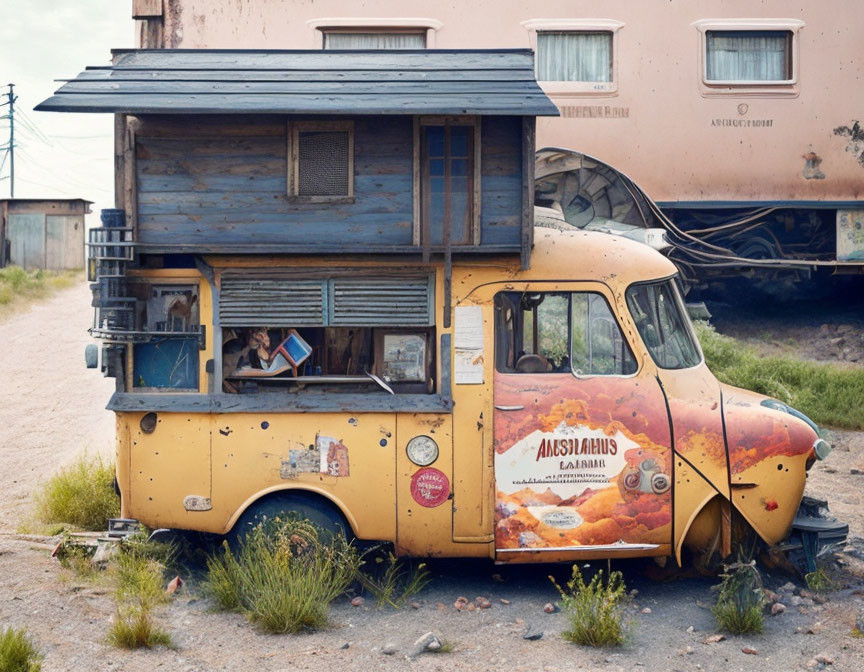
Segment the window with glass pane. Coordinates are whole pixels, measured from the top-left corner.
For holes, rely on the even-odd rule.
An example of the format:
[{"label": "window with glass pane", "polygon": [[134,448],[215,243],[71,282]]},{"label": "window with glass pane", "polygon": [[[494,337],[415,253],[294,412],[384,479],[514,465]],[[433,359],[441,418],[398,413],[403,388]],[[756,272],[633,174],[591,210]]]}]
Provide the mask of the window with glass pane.
[{"label": "window with glass pane", "polygon": [[635,359],[605,298],[597,293],[573,293],[571,301],[571,358],[573,372],[579,376],[608,375],[633,375],[637,368]]},{"label": "window with glass pane", "polygon": [[637,368],[636,361],[604,297],[596,293],[542,292],[501,292],[495,297],[496,319],[496,366],[499,371],[511,373],[574,373],[578,376],[617,375],[633,375]]},{"label": "window with glass pane", "polygon": [[538,81],[608,82],[612,82],[612,41],[613,37],[611,32],[539,32],[537,36],[536,72]]},{"label": "window with glass pane", "polygon": [[389,31],[373,32],[348,32],[324,31],[324,49],[331,49],[385,50],[390,49],[424,49],[426,45],[426,36],[425,31],[404,32]]},{"label": "window with glass pane", "polygon": [[443,245],[445,228],[449,228],[451,244],[462,245],[471,243],[471,222],[473,214],[473,183],[474,127],[461,125],[434,125],[421,127],[421,154],[422,228],[425,241],[432,245]]},{"label": "window with glass pane", "polygon": [[657,283],[633,285],[626,292],[628,306],[641,337],[658,367],[668,369],[681,369],[693,367],[700,363],[701,355],[690,328],[689,320],[684,311],[682,302],[672,280]]},{"label": "window with glass pane", "polygon": [[792,79],[791,44],[793,34],[789,31],[712,31],[706,32],[706,80],[721,82],[748,82],[752,81],[771,82],[788,81]]}]

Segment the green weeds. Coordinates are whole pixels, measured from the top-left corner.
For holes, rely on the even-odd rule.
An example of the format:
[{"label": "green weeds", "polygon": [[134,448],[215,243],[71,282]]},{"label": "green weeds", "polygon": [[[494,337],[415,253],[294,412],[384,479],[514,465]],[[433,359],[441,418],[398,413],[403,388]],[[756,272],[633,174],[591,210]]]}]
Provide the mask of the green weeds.
[{"label": "green weeds", "polygon": [[570,627],[561,635],[567,640],[578,644],[597,647],[606,646],[619,646],[625,642],[628,632],[628,625],[625,621],[623,608],[627,600],[626,589],[621,572],[614,571],[609,574],[608,580],[604,583],[602,570],[597,572],[587,585],[578,567],[574,565],[572,571],[572,578],[567,582],[565,591],[550,575],[550,579],[561,595],[561,607],[569,619]]},{"label": "green weeds", "polygon": [[207,588],[220,608],[241,612],[251,621],[272,633],[289,633],[322,627],[326,624],[329,604],[347,589],[356,577],[361,561],[358,551],[340,535],[324,542],[319,536],[319,529],[307,521],[282,520],[277,518],[263,523],[249,532],[235,553],[226,544],[221,552],[208,561]]},{"label": "green weeds", "polygon": [[119,517],[120,503],[113,487],[114,469],[113,463],[106,463],[98,456],[89,456],[85,454],[50,478],[36,498],[37,516],[42,523],[49,524],[63,523],[82,529],[99,531],[107,529],[107,518]]},{"label": "green weeds", "polygon": [[403,608],[408,601],[412,597],[421,591],[432,580],[424,562],[414,566],[399,561],[392,553],[388,553],[386,559],[380,556],[375,558],[374,563],[379,566],[378,571],[366,572],[360,571],[357,575],[358,580],[364,588],[374,595],[379,607],[387,606],[397,609]]},{"label": "green weeds", "polygon": [[790,356],[761,356],[748,346],[733,338],[718,334],[713,327],[704,322],[696,322],[695,326],[709,369],[723,382],[757,392],[778,399],[803,412],[819,425],[856,430],[864,429],[864,406],[859,401],[864,398],[864,367],[847,368],[828,363],[819,363],[800,360]]},{"label": "green weeds", "polygon": [[761,633],[763,629],[764,592],[761,577],[754,561],[746,562],[739,562],[724,566],[725,572],[721,575],[722,581],[717,588],[718,596],[712,612],[720,629],[736,634]]},{"label": "green weeds", "polygon": [[164,586],[165,563],[170,561],[172,550],[170,546],[166,549],[158,544],[146,542],[143,538],[133,537],[121,544],[117,553],[111,561],[109,570],[113,580],[117,606],[108,637],[109,642],[115,646],[128,649],[171,645],[170,636],[154,625],[152,613],[156,607],[168,601]]},{"label": "green weeds", "polygon": [[23,629],[8,628],[0,632],[0,672],[40,672],[42,657]]}]

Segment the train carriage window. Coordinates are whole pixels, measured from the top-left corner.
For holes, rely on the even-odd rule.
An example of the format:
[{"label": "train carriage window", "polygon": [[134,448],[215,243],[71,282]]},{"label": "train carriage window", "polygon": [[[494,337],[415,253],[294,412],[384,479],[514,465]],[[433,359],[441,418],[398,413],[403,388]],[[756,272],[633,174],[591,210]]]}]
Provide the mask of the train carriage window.
[{"label": "train carriage window", "polygon": [[637,371],[636,360],[608,304],[602,295],[591,292],[501,292],[496,297],[496,365],[499,371],[506,373],[561,373],[570,372],[579,377],[606,375],[629,376]]},{"label": "train carriage window", "polygon": [[654,283],[635,284],[626,290],[627,303],[642,339],[658,367],[666,369],[682,369],[694,367],[701,362],[701,354],[678,292],[671,280]]},{"label": "train carriage window", "polygon": [[536,74],[538,81],[561,82],[611,82],[613,78],[613,62],[612,57],[613,33],[605,31],[544,31],[537,34]]},{"label": "train carriage window", "polygon": [[792,53],[793,32],[786,30],[707,30],[705,37],[705,82],[722,83],[772,82],[785,83],[793,80]]}]

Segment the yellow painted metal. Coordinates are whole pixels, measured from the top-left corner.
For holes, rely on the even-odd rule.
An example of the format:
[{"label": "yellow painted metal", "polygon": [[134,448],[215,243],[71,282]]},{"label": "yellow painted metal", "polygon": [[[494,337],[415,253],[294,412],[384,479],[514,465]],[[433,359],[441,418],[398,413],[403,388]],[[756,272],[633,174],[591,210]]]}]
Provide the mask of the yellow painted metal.
[{"label": "yellow painted metal", "polygon": [[[624,290],[633,282],[669,277],[676,272],[672,263],[646,246],[614,236],[595,233],[566,233],[538,228],[529,271],[520,270],[518,259],[497,258],[454,261],[451,306],[481,306],[484,324],[483,384],[452,384],[453,414],[377,413],[270,413],[190,414],[160,412],[156,430],[147,436],[140,430],[141,413],[117,413],[117,477],[123,496],[122,514],[154,527],[163,526],[226,533],[246,508],[261,497],[281,490],[298,489],[321,494],[341,509],[359,538],[395,541],[400,552],[416,555],[492,556],[494,516],[493,413],[494,293],[507,289],[540,285],[549,291],[575,289],[589,282],[600,288],[615,309],[640,366],[640,376],[658,373],[626,309]],[[758,487],[733,492],[733,503],[764,539],[775,540],[786,531],[804,486],[804,454],[791,458],[767,458],[732,478],[757,483]],[[684,540],[706,535],[718,524],[710,509],[715,490],[691,467],[675,458],[673,542],[656,549],[594,552],[512,553],[507,562],[549,561],[668,554],[679,558]],[[434,437],[441,453],[432,467],[445,473],[454,498],[434,507],[421,507],[411,496],[411,477],[420,469],[406,458],[407,441],[423,433]],[[213,357],[213,306],[210,286],[197,270],[138,270],[135,274],[167,281],[199,281],[200,317],[207,330],[206,348],[200,352],[200,393],[208,391],[205,362]],[[328,437],[347,449],[350,476],[334,476],[302,469],[318,456],[319,437]],[[684,371],[678,380],[664,377],[664,383],[680,400],[695,395],[714,378],[706,369],[691,377]],[[218,281],[220,267],[285,267],[289,259],[275,256],[259,258],[209,257]],[[439,260],[425,265],[436,273],[436,340],[455,331],[444,327],[443,267]],[[424,266],[415,259],[338,259],[339,266],[373,267]],[[699,468],[724,495],[725,472],[694,460]],[[321,267],[337,261],[329,258],[290,258],[293,267]],[[183,500],[189,496],[211,499],[209,510],[188,511]],[[718,412],[705,396],[705,408],[714,427]],[[440,386],[442,355],[438,352],[436,381]],[[301,468],[292,468],[292,450],[300,457]],[[764,505],[772,496],[778,507]]]},{"label": "yellow painted metal", "polygon": [[[397,553],[425,556],[444,556],[475,555],[463,546],[452,541],[453,500],[449,498],[434,506],[425,506],[412,496],[412,477],[423,469],[434,469],[444,474],[452,489],[453,477],[453,416],[449,414],[412,414],[406,413],[397,415],[396,483],[397,516],[398,524],[396,540]],[[414,436],[425,435],[434,439],[439,448],[439,455],[436,461],[427,467],[421,467],[411,462],[407,455],[407,444]]]},{"label": "yellow painted metal", "polygon": [[[758,534],[769,544],[775,544],[783,538],[794,518],[801,500],[806,480],[806,466],[807,454],[792,456],[769,456],[732,477],[732,503]],[[736,483],[755,484],[755,487],[735,488]]]},{"label": "yellow painted metal", "polygon": [[685,540],[694,542],[698,545],[702,538],[699,529],[694,529],[695,522],[704,508],[713,498],[718,497],[718,491],[691,466],[676,454],[675,458],[674,509],[674,535],[673,542],[676,561],[681,565],[681,555]]},{"label": "yellow painted metal", "polygon": [[210,429],[211,417],[207,414],[185,414],[159,413],[154,431],[148,434],[142,430],[140,422],[145,413],[129,413],[120,415],[126,426],[125,432],[129,439],[129,487],[124,494],[130,514],[153,528],[164,527],[194,529],[201,513],[186,511],[182,501],[188,496],[211,498],[210,457]]}]

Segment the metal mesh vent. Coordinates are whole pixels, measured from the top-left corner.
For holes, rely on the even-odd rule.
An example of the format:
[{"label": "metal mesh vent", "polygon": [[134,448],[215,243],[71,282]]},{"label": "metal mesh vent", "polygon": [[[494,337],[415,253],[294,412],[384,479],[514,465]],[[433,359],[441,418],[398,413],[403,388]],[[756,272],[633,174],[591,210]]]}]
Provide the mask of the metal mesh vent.
[{"label": "metal mesh vent", "polygon": [[300,131],[298,135],[298,196],[349,196],[349,133],[345,131]]}]

